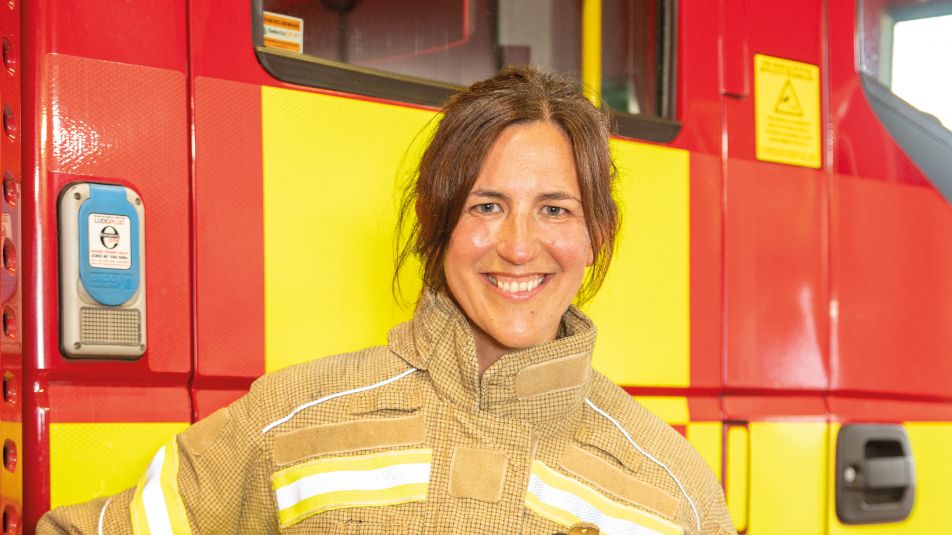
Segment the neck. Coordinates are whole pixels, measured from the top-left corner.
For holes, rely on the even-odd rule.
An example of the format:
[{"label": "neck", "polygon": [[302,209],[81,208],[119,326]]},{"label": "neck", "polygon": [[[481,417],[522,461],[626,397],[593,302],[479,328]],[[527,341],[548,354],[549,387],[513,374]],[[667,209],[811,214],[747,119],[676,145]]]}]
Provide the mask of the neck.
[{"label": "neck", "polygon": [[479,375],[482,376],[484,372],[505,354],[513,351],[513,348],[504,346],[483,331],[477,326],[470,323],[474,339],[477,359],[479,367]]}]

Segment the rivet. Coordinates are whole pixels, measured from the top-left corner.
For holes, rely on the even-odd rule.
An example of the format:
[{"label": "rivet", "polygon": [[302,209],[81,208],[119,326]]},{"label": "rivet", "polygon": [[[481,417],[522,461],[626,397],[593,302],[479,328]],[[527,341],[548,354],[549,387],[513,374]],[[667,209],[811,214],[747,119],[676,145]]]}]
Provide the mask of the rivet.
[{"label": "rivet", "polygon": [[135,203],[137,206],[141,205],[141,199],[137,197],[135,199]]},{"label": "rivet", "polygon": [[73,347],[78,350],[81,349],[82,345],[80,342],[74,342]]},{"label": "rivet", "polygon": [[75,198],[73,199],[80,200],[81,198],[81,194],[78,192],[74,192],[73,197]]}]

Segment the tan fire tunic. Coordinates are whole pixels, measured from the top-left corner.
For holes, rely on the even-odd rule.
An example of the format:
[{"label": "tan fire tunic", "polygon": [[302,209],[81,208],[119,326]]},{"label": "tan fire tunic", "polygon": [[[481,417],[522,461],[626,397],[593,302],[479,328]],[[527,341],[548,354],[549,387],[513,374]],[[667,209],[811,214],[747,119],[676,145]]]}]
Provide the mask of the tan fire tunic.
[{"label": "tan fire tunic", "polygon": [[720,485],[699,456],[681,436],[589,366],[596,329],[574,306],[564,315],[560,339],[504,356],[479,377],[473,337],[464,316],[445,294],[425,296],[412,321],[397,326],[389,333],[389,345],[310,362],[261,377],[245,396],[178,435],[158,452],[136,487],[111,498],[56,509],[41,519],[37,533],[270,533],[451,534],[566,533],[576,523],[587,522],[610,534],[734,534]]}]

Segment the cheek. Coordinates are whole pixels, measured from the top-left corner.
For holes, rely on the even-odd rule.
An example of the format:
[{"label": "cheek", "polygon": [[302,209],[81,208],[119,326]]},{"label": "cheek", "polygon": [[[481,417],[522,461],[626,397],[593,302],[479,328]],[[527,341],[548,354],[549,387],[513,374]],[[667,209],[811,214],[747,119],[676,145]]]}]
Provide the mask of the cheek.
[{"label": "cheek", "polygon": [[471,265],[485,254],[487,250],[491,249],[493,244],[493,235],[491,227],[464,217],[460,221],[455,228],[451,237],[446,260],[448,269],[461,269]]},{"label": "cheek", "polygon": [[547,241],[546,246],[550,254],[565,271],[582,271],[592,263],[591,243],[586,230],[582,228],[569,233],[560,233],[556,236],[552,236]]},{"label": "cheek", "polygon": [[467,256],[476,255],[480,254],[492,246],[493,242],[493,234],[491,226],[468,218],[463,217],[454,230],[451,239],[450,247],[458,250],[462,255]]}]

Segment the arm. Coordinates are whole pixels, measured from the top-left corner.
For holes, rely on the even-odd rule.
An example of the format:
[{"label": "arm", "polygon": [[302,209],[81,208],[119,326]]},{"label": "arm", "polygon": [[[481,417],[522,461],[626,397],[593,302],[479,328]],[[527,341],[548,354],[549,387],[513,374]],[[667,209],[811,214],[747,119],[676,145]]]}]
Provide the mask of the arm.
[{"label": "arm", "polygon": [[248,394],[227,408],[220,410],[173,438],[156,453],[136,487],[109,498],[100,498],[87,503],[57,508],[43,516],[37,526],[37,534],[70,533],[110,534],[171,533],[175,534],[202,533],[237,533],[250,528],[259,533],[276,531],[276,510],[270,488],[267,457],[260,454],[262,437],[255,421],[249,414],[255,407]]}]

